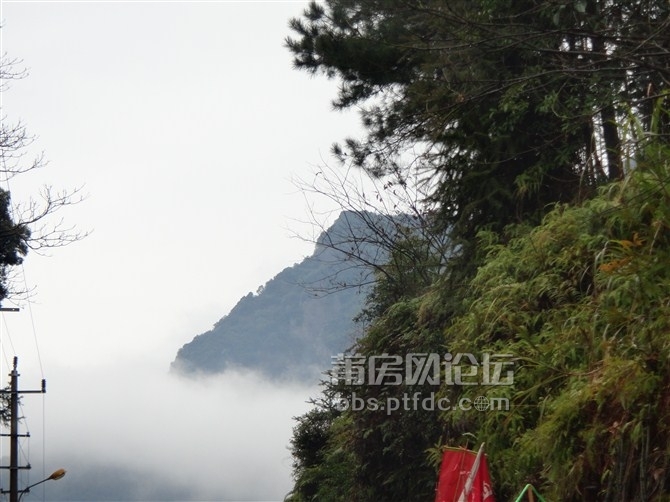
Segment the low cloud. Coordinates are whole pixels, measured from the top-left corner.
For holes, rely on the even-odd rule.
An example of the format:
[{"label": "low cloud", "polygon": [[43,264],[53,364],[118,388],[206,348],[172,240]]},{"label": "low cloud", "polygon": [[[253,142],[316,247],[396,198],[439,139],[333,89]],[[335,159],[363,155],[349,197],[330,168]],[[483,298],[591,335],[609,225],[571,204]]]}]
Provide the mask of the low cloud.
[{"label": "low cloud", "polygon": [[31,474],[23,473],[22,486],[32,483],[60,467],[68,469],[68,475],[60,481],[45,483],[23,498],[26,502],[46,491],[48,500],[132,500],[267,501],[282,500],[291,487],[291,456],[288,448],[295,417],[309,408],[308,399],[318,393],[316,386],[297,383],[274,383],[251,372],[229,372],[221,375],[186,378],[168,374],[164,368],[153,368],[139,361],[106,367],[54,368],[50,371],[48,393],[45,399],[31,396],[24,398],[24,407],[31,433]]}]

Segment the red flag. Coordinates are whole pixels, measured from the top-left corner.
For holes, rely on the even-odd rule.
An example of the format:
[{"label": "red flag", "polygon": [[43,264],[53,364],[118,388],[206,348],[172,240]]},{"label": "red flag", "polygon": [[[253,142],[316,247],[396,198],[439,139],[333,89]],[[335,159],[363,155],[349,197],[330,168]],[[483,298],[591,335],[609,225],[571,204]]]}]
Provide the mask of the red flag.
[{"label": "red flag", "polygon": [[492,490],[490,477],[482,445],[478,453],[462,448],[447,448],[444,452],[440,472],[435,502],[495,502]]}]

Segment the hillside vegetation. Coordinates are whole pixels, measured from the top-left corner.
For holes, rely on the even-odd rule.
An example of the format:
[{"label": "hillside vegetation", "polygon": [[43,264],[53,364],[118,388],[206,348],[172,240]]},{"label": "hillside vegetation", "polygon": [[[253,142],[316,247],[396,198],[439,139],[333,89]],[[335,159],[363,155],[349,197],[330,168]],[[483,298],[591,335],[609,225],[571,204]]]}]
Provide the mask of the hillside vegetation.
[{"label": "hillside vegetation", "polygon": [[[423,206],[433,232],[449,230],[453,247],[447,264],[406,258],[403,249],[423,245],[420,236],[395,246],[385,274],[379,274],[365,309],[370,323],[349,354],[349,373],[333,373],[311,411],[298,418],[292,441],[295,486],[287,501],[432,501],[441,447],[485,445],[497,500],[510,500],[530,482],[550,501],[670,501],[670,98],[670,8],[662,1],[484,2],[329,0],[312,6],[290,24],[295,37],[286,41],[299,68],[341,80],[336,106],[361,108],[367,137],[347,140],[333,152],[346,166],[355,165],[374,176],[405,182],[418,170],[428,182]],[[437,381],[409,380],[408,354],[439,356]],[[451,403],[506,400],[510,408],[427,409],[424,397]],[[391,360],[398,355],[400,379],[374,360]],[[482,375],[492,369],[508,380],[495,386]],[[476,359],[468,364],[452,358],[470,354]],[[361,369],[363,382],[351,378]]]}]

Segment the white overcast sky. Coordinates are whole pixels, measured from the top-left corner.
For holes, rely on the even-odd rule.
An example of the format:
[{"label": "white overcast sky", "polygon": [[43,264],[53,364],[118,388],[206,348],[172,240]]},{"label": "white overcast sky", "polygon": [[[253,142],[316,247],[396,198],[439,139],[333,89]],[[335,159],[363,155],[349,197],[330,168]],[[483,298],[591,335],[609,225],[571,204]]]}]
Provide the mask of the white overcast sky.
[{"label": "white overcast sky", "polygon": [[[77,429],[65,430],[76,403],[79,420],[83,409],[96,408],[96,421],[106,422],[104,412],[120,391],[137,396],[129,402],[137,408],[118,412],[151,416],[141,405],[154,399],[160,384],[151,391],[141,382],[166,372],[179,347],[207,329],[230,310],[237,300],[312,251],[312,245],[290,236],[295,231],[309,236],[310,230],[295,221],[307,219],[308,204],[292,183],[291,177],[309,177],[315,166],[330,160],[330,144],[358,131],[358,116],[331,111],[337,84],[292,69],[290,53],[283,47],[289,17],[299,15],[307,2],[58,2],[2,1],[2,52],[20,60],[29,73],[24,80],[13,82],[2,97],[3,121],[22,121],[36,138],[32,153],[43,151],[49,164],[45,169],[15,178],[10,184],[15,202],[25,201],[43,185],[51,185],[55,190],[82,187],[88,199],[62,213],[67,222],[92,233],[82,242],[50,251],[46,257],[29,254],[24,267],[28,286],[34,289],[31,307],[23,303],[21,313],[4,315],[1,379],[5,378],[9,356],[19,354],[23,387],[36,386],[43,373],[49,382],[47,432],[65,442],[78,442]],[[277,419],[284,427],[279,445],[290,435],[290,417],[300,411],[290,406]],[[106,434],[92,426],[86,447],[95,451],[96,438]],[[51,456],[60,454],[58,440],[51,439]],[[108,419],[122,430],[126,423],[116,417]],[[150,445],[168,439],[157,434]],[[299,408],[306,396],[293,399]],[[190,455],[187,449],[175,454],[181,457]],[[41,370],[34,335],[41,357]]]},{"label": "white overcast sky", "polygon": [[302,12],[305,2],[136,3],[132,2],[4,2],[2,6],[2,51],[21,60],[30,73],[23,81],[13,82],[3,96],[3,112],[9,122],[20,119],[37,138],[35,146],[50,161],[47,169],[12,181],[17,203],[27,195],[47,183],[58,189],[82,186],[89,199],[62,215],[82,230],[93,230],[85,241],[50,253],[49,259],[29,255],[25,267],[29,285],[38,287],[34,298],[44,359],[94,360],[154,352],[168,360],[177,348],[225,314],[241,296],[255,289],[282,269],[311,252],[311,246],[290,237],[296,220],[306,219],[307,205],[289,178],[307,174],[329,156],[329,145],[351,133],[357,123],[356,115],[333,112],[330,104],[337,84],[294,70],[282,40],[289,34],[288,19]]}]

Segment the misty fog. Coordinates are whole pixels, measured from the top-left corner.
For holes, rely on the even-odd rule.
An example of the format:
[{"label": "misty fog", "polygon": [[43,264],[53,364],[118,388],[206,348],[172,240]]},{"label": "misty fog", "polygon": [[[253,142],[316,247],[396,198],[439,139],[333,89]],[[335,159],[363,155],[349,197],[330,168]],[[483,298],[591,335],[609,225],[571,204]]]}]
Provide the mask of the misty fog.
[{"label": "misty fog", "polygon": [[[21,472],[21,487],[36,482],[62,466],[69,471],[64,479],[40,485],[24,496],[23,501],[42,499],[45,492],[47,500],[168,500],[267,501],[282,500],[291,487],[291,456],[288,448],[295,417],[309,408],[308,398],[317,394],[316,385],[274,383],[252,373],[230,372],[221,375],[187,378],[168,374],[166,368],[152,367],[141,361],[126,361],[123,365],[88,367],[61,367],[49,369],[47,396],[24,396],[22,410],[32,437],[22,443],[22,464],[29,460],[33,469]],[[36,378],[22,374],[21,388],[29,387]],[[3,445],[3,457],[8,454],[7,446]]]},{"label": "misty fog", "polygon": [[[310,233],[311,227],[299,226],[308,208],[290,178],[308,178],[334,140],[353,134],[361,128],[356,112],[331,114],[330,101],[337,89],[333,81],[318,82],[294,70],[283,40],[290,33],[286,23],[308,5],[304,2],[3,2],[2,48],[30,71],[3,95],[3,111],[11,123],[20,120],[37,139],[25,153],[27,162],[44,152],[50,168],[15,177],[10,188],[14,201],[30,201],[45,184],[58,190],[82,187],[88,198],[65,214],[64,226],[92,232],[86,239],[46,257],[30,251],[22,279],[35,304],[7,317],[10,336],[0,334],[0,385],[6,385],[12,355],[19,354],[20,388],[37,389],[43,375],[47,380],[47,395],[24,395],[22,414],[32,438],[21,440],[21,464],[31,462],[33,469],[20,472],[21,487],[39,481],[61,466],[69,471],[63,479],[42,484],[23,496],[22,502],[33,500],[234,500],[257,501],[281,500],[291,487],[289,442],[295,417],[308,409],[307,399],[318,394],[316,382],[280,384],[237,373],[193,380],[168,375],[168,368],[180,346],[207,330],[244,295],[312,251],[312,245],[290,235]],[[309,210],[328,211],[331,205],[309,204]],[[1,441],[0,457],[8,457],[8,440]],[[176,229],[187,229],[187,235],[177,240]],[[5,471],[1,488],[8,488]]]}]

